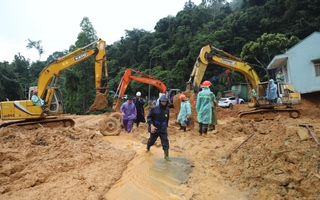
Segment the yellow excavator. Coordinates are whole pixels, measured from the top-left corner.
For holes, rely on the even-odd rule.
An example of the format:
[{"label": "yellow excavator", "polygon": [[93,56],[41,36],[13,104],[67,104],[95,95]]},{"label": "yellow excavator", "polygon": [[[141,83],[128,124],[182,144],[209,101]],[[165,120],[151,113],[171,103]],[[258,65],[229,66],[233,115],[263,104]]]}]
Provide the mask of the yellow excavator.
[{"label": "yellow excavator", "polygon": [[295,88],[283,82],[275,82],[277,85],[277,103],[272,103],[267,99],[265,98],[268,88],[269,81],[261,82],[255,70],[247,63],[241,60],[241,59],[210,45],[207,45],[202,48],[193,68],[190,78],[187,83],[187,91],[191,86],[195,89],[199,88],[208,64],[213,64],[237,71],[245,76],[251,98],[251,102],[248,103],[249,108],[255,108],[252,110],[240,112],[238,116],[257,120],[268,119],[274,119],[278,114],[287,116],[293,118],[298,118],[300,115],[300,111],[292,107],[292,105],[300,103],[301,99],[300,93],[296,92]]},{"label": "yellow excavator", "polygon": [[[37,85],[29,88],[29,100],[24,100],[6,101],[0,102],[0,119],[5,121],[10,120],[9,122],[1,124],[0,127],[3,127],[14,124],[20,126],[38,126],[38,125],[51,127],[60,125],[65,126],[74,126],[74,120],[67,118],[59,118],[57,117],[63,113],[63,101],[61,92],[57,86],[57,82],[61,71],[66,69],[91,57],[95,58],[94,64],[95,70],[95,83],[96,97],[88,112],[91,112],[95,110],[100,110],[106,107],[108,103],[106,96],[109,87],[101,87],[101,81],[104,70],[105,77],[108,78],[108,75],[106,61],[106,41],[100,39],[84,47],[78,49],[73,52],[62,57],[56,60],[47,66],[40,72]],[[47,103],[46,109],[39,106],[34,105],[30,98],[33,90],[38,90],[38,96]]]}]

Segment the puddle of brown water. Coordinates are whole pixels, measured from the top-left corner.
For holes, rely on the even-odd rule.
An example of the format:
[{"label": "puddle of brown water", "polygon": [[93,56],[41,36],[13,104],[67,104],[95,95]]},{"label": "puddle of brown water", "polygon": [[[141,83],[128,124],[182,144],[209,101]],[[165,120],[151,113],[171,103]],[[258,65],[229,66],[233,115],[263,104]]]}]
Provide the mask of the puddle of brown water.
[{"label": "puddle of brown water", "polygon": [[[189,200],[194,198],[194,191],[190,188],[186,184],[192,171],[191,164],[187,159],[184,159],[182,154],[180,153],[170,151],[171,162],[165,161],[163,151],[161,147],[152,147],[150,152],[145,152],[145,145],[128,134],[124,134],[119,137],[105,137],[105,139],[111,142],[113,147],[122,149],[126,148],[135,150],[137,153],[135,157],[128,165],[121,178],[108,192],[105,196],[107,199],[118,200],[167,200]],[[240,193],[240,192],[221,184],[216,180],[208,180],[207,188],[213,192],[207,198],[213,200],[247,200]],[[218,173],[213,171],[212,173]]]},{"label": "puddle of brown water", "polygon": [[163,153],[162,149],[153,147],[150,152],[146,153],[142,145],[136,156],[130,163],[127,169],[123,174],[121,179],[110,189],[106,195],[107,199],[112,199],[123,200],[127,199],[138,200],[145,199],[143,200],[166,199],[190,199],[193,191],[184,184],[189,178],[189,174],[192,170],[190,164],[186,159],[171,157],[172,161],[170,162],[165,161],[163,157]]}]

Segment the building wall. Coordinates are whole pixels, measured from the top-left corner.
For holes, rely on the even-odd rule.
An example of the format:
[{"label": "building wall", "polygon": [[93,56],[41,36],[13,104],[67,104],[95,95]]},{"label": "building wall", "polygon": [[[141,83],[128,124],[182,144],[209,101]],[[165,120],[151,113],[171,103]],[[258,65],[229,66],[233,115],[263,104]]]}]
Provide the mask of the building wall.
[{"label": "building wall", "polygon": [[316,91],[320,91],[320,76],[316,77],[314,66],[313,62],[311,60],[318,58],[320,58],[320,32],[315,32],[297,44],[287,51],[285,55],[289,57],[286,64],[288,66],[283,66],[283,71],[288,70],[288,77],[286,80],[288,83],[295,87],[298,92],[303,93],[307,93]]},{"label": "building wall", "polygon": [[237,96],[241,98],[246,102],[249,102],[251,98],[250,95],[248,88],[248,85],[245,83],[240,83],[238,84],[232,85],[231,90],[235,92],[235,95],[233,96]]}]

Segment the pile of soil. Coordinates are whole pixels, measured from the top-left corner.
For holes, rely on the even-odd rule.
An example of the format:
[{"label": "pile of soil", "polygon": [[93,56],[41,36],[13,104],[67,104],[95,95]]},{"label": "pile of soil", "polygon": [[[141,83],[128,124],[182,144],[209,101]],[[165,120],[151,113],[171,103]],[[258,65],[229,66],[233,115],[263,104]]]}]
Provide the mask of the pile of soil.
[{"label": "pile of soil", "polygon": [[[237,105],[232,109],[217,108],[218,124],[215,131],[210,131],[207,135],[199,136],[197,126],[195,111],[193,111],[193,126],[189,126],[186,132],[181,131],[176,123],[177,110],[171,110],[171,117],[169,127],[170,155],[172,162],[164,161],[162,148],[159,138],[148,154],[144,151],[149,134],[145,123],[133,129],[132,133],[128,134],[123,131],[117,136],[102,136],[101,131],[101,122],[110,114],[96,115],[69,115],[63,116],[73,118],[77,125],[71,128],[58,127],[53,129],[41,127],[35,130],[27,130],[17,127],[6,127],[0,129],[1,140],[0,161],[0,199],[7,199],[149,199],[239,199],[243,200],[260,199],[320,199],[320,149],[315,140],[310,135],[307,128],[299,125],[304,124],[312,125],[311,130],[320,142],[320,117],[319,92],[311,95],[302,96],[301,104],[294,106],[301,111],[301,118],[295,119],[279,116],[272,120],[266,120],[258,122],[236,117],[238,112],[248,109],[246,104]],[[177,181],[173,177],[181,172],[189,178]],[[174,169],[173,174],[169,172]]]}]

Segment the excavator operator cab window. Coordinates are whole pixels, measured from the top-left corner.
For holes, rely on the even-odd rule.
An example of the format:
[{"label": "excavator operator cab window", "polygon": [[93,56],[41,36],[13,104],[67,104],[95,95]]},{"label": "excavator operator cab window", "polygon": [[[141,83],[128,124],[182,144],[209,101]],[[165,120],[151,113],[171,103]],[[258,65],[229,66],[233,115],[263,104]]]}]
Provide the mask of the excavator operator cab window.
[{"label": "excavator operator cab window", "polygon": [[268,83],[262,83],[260,84],[259,84],[257,88],[258,88],[257,95],[257,99],[260,100],[265,98],[267,89],[268,87]]},{"label": "excavator operator cab window", "polygon": [[33,86],[29,88],[28,96],[28,100],[31,100],[32,94],[33,96],[33,91],[38,88],[34,86]]},{"label": "excavator operator cab window", "polygon": [[176,94],[176,92],[174,90],[170,95],[169,103],[172,103],[173,101],[173,99]]},{"label": "excavator operator cab window", "polygon": [[169,102],[171,105],[173,103],[173,99],[175,95],[181,93],[180,90],[181,89],[171,89],[168,91],[168,95],[167,93]]},{"label": "excavator operator cab window", "polygon": [[57,111],[62,111],[63,105],[62,93],[61,92],[59,88],[55,88],[54,97],[53,96],[52,101],[50,106],[50,110],[52,111],[59,112]]},{"label": "excavator operator cab window", "polygon": [[29,98],[30,100],[33,94],[33,90],[30,91],[28,97],[29,95]]}]

